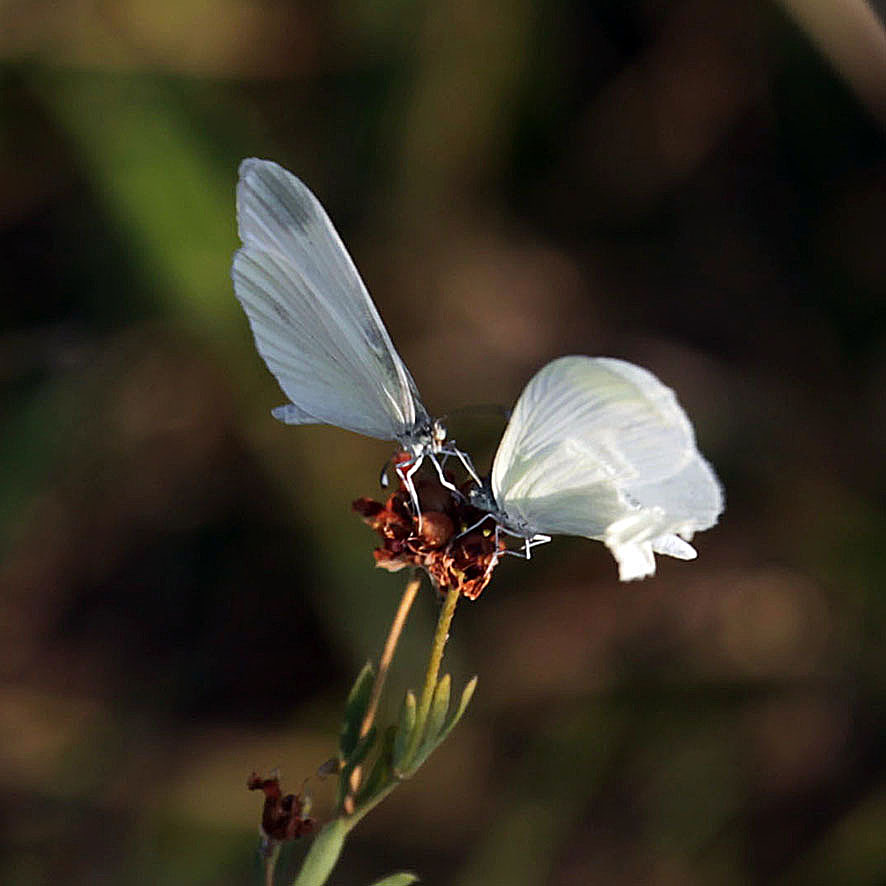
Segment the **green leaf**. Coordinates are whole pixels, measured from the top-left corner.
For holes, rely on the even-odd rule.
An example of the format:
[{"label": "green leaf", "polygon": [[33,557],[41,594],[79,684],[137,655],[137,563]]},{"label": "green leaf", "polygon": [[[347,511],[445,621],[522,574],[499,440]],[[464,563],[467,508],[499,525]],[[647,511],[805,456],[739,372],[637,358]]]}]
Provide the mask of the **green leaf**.
[{"label": "green leaf", "polygon": [[423,746],[434,746],[438,735],[445,721],[449,708],[450,701],[451,679],[449,674],[445,674],[439,681],[435,689],[423,739]]},{"label": "green leaf", "polygon": [[393,874],[375,882],[370,886],[410,886],[421,879],[415,874],[410,872],[402,872]]},{"label": "green leaf", "polygon": [[390,725],[385,732],[382,747],[370,773],[363,783],[356,797],[356,803],[358,807],[374,796],[376,792],[390,782],[392,774],[391,762],[396,733],[396,727]]},{"label": "green leaf", "polygon": [[438,738],[437,744],[441,743],[449,734],[464,714],[471,700],[477,685],[478,677],[474,676],[466,685],[462,693],[458,706],[452,714],[441,732]]},{"label": "green leaf", "polygon": [[[427,759],[430,755],[447,737],[463,715],[471,699],[477,684],[476,676],[465,686],[458,706],[440,731],[432,737],[426,737],[407,772],[403,773],[406,777],[411,776]],[[434,706],[437,702],[437,691],[435,691]],[[448,685],[447,687],[447,707],[448,705]],[[441,683],[448,679],[448,674]],[[440,687],[438,683],[438,691]]]},{"label": "green leaf", "polygon": [[392,764],[395,769],[400,765],[409,746],[416,719],[416,712],[417,704],[415,694],[408,689],[401,707],[392,756]]},{"label": "green leaf", "polygon": [[358,744],[360,730],[368,705],[374,679],[374,673],[371,663],[367,662],[361,671],[352,687],[347,699],[340,737],[340,753],[343,761],[349,761]]},{"label": "green leaf", "polygon": [[322,886],[326,882],[342,851],[348,828],[342,819],[335,819],[324,827],[317,836],[303,862],[300,872],[294,881],[292,886]]}]

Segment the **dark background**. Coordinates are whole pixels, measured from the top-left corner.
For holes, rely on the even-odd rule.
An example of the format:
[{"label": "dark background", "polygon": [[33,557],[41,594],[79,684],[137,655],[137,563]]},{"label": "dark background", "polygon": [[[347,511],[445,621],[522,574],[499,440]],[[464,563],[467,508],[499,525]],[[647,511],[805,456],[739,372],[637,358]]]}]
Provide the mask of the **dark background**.
[{"label": "dark background", "polygon": [[[0,629],[0,880],[5,884],[239,884],[257,882],[258,796],[244,789],[249,771],[279,768],[292,791],[334,750],[343,695],[363,660],[378,653],[404,581],[372,568],[373,536],[349,510],[352,498],[373,494],[390,446],[331,428],[284,428],[268,412],[284,400],[257,355],[229,281],[237,162],[244,156],[272,157],[315,189],[336,222],[433,414],[474,402],[511,405],[534,370],[561,353],[612,354],[647,366],[678,392],[727,491],[722,524],[697,537],[697,562],[661,561],[654,580],[619,585],[614,561],[599,542],[557,538],[527,564],[509,558],[479,601],[459,606],[447,661],[458,684],[478,672],[480,685],[468,715],[443,750],[355,831],[333,883],[360,886],[393,869],[414,868],[430,883],[472,886],[675,884],[872,884],[886,882],[884,509],[886,221],[886,46],[874,20],[855,28],[851,3],[768,2],[448,0],[440,2],[64,2],[6,3],[0,13],[0,375],[2,379]],[[407,685],[419,686],[436,605],[427,588],[418,599],[396,668],[391,706]],[[452,420],[456,436],[485,462],[500,424],[470,414]],[[328,811],[332,784],[313,781],[316,814]],[[291,871],[305,845],[283,859]]]}]

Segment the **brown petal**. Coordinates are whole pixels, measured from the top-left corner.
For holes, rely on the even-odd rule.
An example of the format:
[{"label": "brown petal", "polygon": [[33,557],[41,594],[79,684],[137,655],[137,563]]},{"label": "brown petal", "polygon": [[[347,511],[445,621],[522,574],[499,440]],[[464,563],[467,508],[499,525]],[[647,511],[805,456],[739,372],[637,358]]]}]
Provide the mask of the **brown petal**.
[{"label": "brown petal", "polygon": [[377,566],[391,572],[396,572],[401,570],[409,564],[406,560],[402,559],[401,555],[395,554],[385,549],[376,549],[373,553]]}]

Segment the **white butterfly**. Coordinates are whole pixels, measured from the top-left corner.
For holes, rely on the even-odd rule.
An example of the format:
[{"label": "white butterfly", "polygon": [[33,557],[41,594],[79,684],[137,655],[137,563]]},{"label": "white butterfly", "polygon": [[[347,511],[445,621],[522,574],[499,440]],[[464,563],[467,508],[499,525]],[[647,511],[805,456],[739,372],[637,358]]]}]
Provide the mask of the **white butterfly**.
[{"label": "white butterfly", "polygon": [[689,542],[695,532],[712,527],[723,509],[723,493],[714,471],[697,450],[692,426],[672,391],[647,370],[618,359],[569,355],[550,362],[531,379],[518,400],[495,455],[489,484],[473,496],[473,502],[496,518],[498,530],[524,539],[526,558],[532,546],[550,540],[550,534],[579,535],[603,541],[617,560],[621,580],[639,579],[655,573],[654,552],[688,560],[698,556]]},{"label": "white butterfly", "polygon": [[422,402],[415,383],[397,351],[358,272],[320,202],[299,179],[272,161],[249,158],[240,163],[237,191],[237,218],[242,247],[234,256],[232,272],[235,293],[247,314],[258,351],[291,402],[272,411],[275,418],[288,424],[330,424],[379,439],[395,440],[413,459],[399,467],[418,507],[411,478],[426,455],[432,459],[443,483],[451,488],[435,455],[456,455],[475,478],[467,456],[446,442],[446,429],[441,421],[431,419]]}]

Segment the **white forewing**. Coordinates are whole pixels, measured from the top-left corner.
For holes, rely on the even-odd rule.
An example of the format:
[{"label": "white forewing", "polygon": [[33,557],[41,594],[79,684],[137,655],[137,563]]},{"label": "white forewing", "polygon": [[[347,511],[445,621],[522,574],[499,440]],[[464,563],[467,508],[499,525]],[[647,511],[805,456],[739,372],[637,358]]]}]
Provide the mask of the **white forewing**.
[{"label": "white forewing", "polygon": [[243,246],[235,255],[232,270],[235,292],[248,316],[258,350],[291,403],[274,410],[274,416],[287,423],[327,423],[382,439],[402,439],[428,418],[413,381],[398,353],[351,259],[319,201],[300,180],[275,163],[253,158],[241,162],[237,192],[238,227]]},{"label": "white forewing", "polygon": [[695,531],[712,527],[723,508],[722,492],[712,469],[697,450],[692,426],[672,392],[648,371],[619,359],[573,356],[556,359],[537,373],[525,388],[516,405],[494,460],[491,482],[497,504],[508,528],[525,533],[571,534],[604,540],[618,559],[622,578],[642,577],[654,571],[653,551],[685,559],[695,557],[695,551],[687,542]]}]

